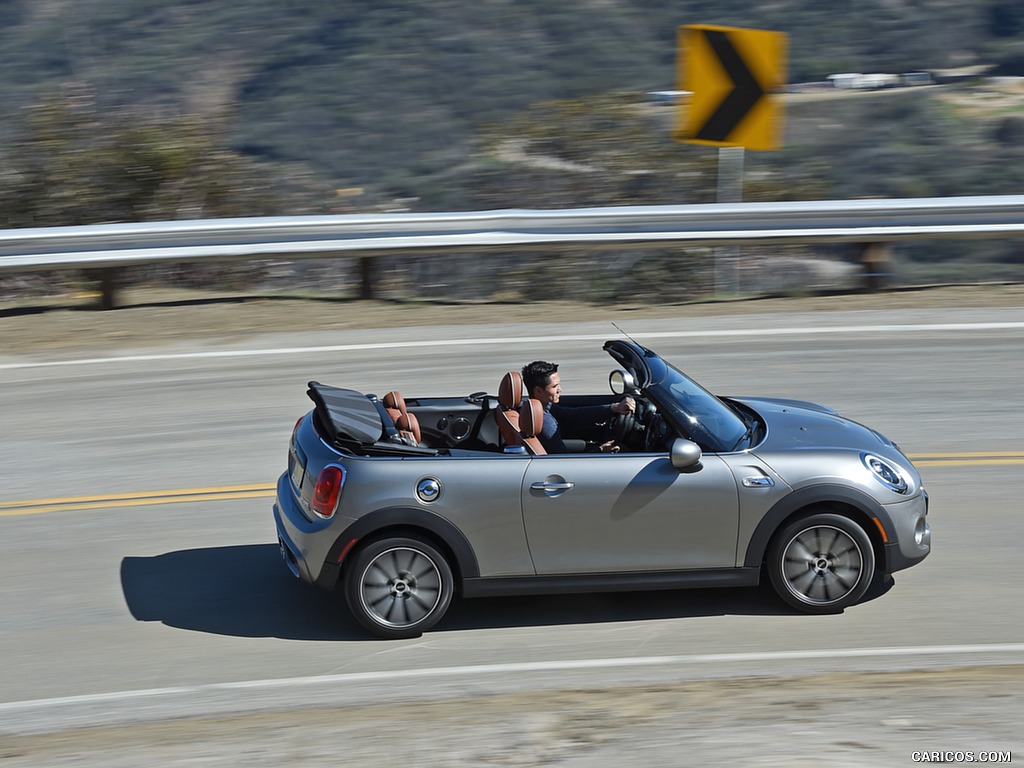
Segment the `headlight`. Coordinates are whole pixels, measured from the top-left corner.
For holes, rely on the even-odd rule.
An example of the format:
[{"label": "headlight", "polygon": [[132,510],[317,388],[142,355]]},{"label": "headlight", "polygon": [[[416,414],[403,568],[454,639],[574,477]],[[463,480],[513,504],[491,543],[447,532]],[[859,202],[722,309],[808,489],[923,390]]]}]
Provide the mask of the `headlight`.
[{"label": "headlight", "polygon": [[869,453],[862,453],[861,458],[864,465],[878,481],[894,492],[901,494],[906,494],[910,488],[899,467],[888,460]]}]

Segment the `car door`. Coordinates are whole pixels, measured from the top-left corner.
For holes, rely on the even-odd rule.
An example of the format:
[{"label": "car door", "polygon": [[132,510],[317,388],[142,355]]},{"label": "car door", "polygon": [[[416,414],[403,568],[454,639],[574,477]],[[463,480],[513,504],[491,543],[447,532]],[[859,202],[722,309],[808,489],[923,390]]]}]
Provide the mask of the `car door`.
[{"label": "car door", "polygon": [[697,467],[682,471],[673,468],[667,455],[627,454],[550,455],[533,458],[526,472],[522,492],[524,521],[530,552],[538,574],[554,574],[735,567],[738,521],[738,493],[733,474],[721,458],[706,454]]}]

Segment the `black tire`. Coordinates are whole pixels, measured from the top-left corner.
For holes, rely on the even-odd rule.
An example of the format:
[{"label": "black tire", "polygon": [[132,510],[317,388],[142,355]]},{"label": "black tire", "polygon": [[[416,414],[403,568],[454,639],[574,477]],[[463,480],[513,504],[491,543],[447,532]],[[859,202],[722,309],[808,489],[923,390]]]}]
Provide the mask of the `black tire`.
[{"label": "black tire", "polygon": [[871,541],[862,527],[847,517],[832,513],[819,513],[793,522],[777,532],[769,549],[767,568],[773,588],[788,605],[802,612],[817,614],[837,613],[860,601],[875,577],[875,554]]},{"label": "black tire", "polygon": [[442,618],[451,602],[454,589],[454,578],[446,558],[432,546],[418,539],[402,537],[381,539],[369,543],[359,550],[347,567],[344,583],[345,598],[352,614],[361,625],[377,636],[392,639],[418,637]]}]

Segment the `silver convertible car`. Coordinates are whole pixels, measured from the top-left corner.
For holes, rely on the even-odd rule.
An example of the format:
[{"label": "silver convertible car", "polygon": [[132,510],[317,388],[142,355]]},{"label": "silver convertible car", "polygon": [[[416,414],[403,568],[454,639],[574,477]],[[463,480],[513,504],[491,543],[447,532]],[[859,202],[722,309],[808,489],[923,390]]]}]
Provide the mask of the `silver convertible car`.
[{"label": "silver convertible car", "polygon": [[455,597],[758,585],[765,574],[776,592],[791,608],[810,613],[837,613],[861,599],[874,579],[918,563],[931,551],[927,496],[917,471],[895,444],[877,432],[812,403],[782,399],[717,397],[653,352],[630,340],[611,340],[603,348],[614,360],[608,395],[563,396],[561,406],[609,404],[627,394],[635,399],[635,412],[613,415],[601,429],[622,448],[616,453],[596,451],[597,441],[564,434],[572,452],[547,455],[537,439],[544,408],[526,395],[519,372],[503,375],[496,393],[414,399],[393,391],[379,396],[310,382],[308,393],[316,407],[296,423],[290,442],[287,468],[278,481],[274,513],[282,558],[296,578],[331,590],[340,586],[352,615],[370,632],[385,638],[416,637],[441,619]]}]

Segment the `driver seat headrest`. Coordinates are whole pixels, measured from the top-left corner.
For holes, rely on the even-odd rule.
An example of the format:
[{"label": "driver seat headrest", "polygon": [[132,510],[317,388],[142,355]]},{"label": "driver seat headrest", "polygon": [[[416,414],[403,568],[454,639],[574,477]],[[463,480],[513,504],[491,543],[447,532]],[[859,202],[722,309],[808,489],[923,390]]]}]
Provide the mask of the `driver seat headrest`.
[{"label": "driver seat headrest", "polygon": [[543,404],[538,400],[530,398],[523,402],[519,410],[519,426],[522,440],[529,453],[536,455],[546,455],[546,451],[537,436],[543,429],[545,410]]}]

